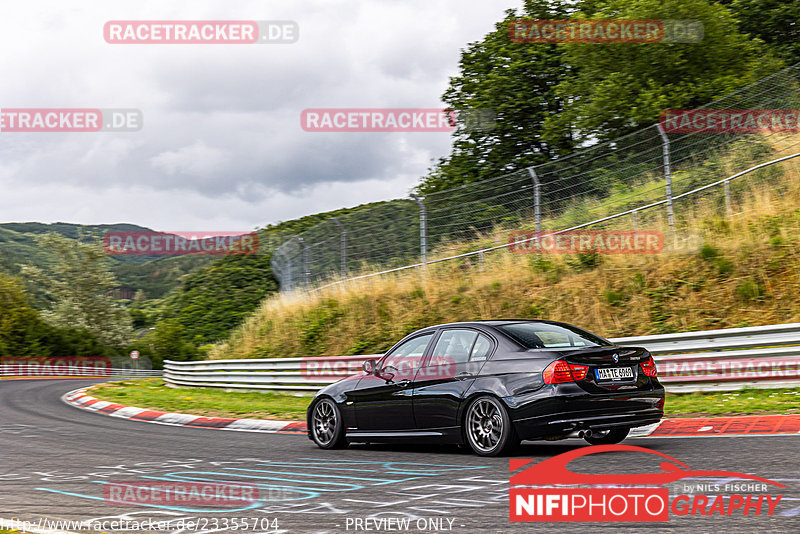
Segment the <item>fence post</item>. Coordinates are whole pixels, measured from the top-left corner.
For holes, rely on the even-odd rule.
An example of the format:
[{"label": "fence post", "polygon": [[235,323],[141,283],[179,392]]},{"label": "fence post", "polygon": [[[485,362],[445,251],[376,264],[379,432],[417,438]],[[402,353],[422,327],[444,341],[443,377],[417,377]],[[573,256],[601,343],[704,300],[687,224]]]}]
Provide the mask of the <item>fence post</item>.
[{"label": "fence post", "polygon": [[426,210],[423,201],[417,195],[412,193],[410,196],[418,205],[420,210],[420,240],[421,262],[427,267],[427,240],[426,217]]},{"label": "fence post", "polygon": [[528,170],[532,180],[534,188],[534,208],[535,228],[537,232],[541,232],[541,208],[540,183],[534,167],[529,167]]},{"label": "fence post", "polygon": [[672,195],[672,177],[670,161],[670,146],[668,137],[662,127],[660,123],[656,125],[659,133],[662,139],[664,170],[666,186],[667,211],[670,230],[674,231],[674,215]]},{"label": "fence post", "polygon": [[347,231],[343,224],[335,217],[331,217],[331,220],[333,220],[341,230],[341,273],[344,278],[348,277],[347,276]]},{"label": "fence post", "polygon": [[300,236],[296,236],[297,240],[301,243],[302,249],[302,264],[304,280],[304,284],[306,289],[309,287],[310,283],[309,259],[308,256],[308,247],[304,239]]},{"label": "fence post", "polygon": [[635,209],[633,212],[632,210],[632,215],[633,225],[634,231],[638,231],[638,219],[637,212]]},{"label": "fence post", "polygon": [[724,192],[726,212],[727,217],[731,218],[732,214],[731,194],[730,189],[730,180],[724,180]]},{"label": "fence post", "polygon": [[[273,251],[273,255],[278,254],[282,255],[286,263],[284,267],[281,267],[279,271],[283,276],[279,278],[281,285],[280,291],[292,291],[292,269],[291,260],[288,254],[283,250],[278,247]],[[285,242],[288,243],[291,239]]]},{"label": "fence post", "polygon": [[290,291],[294,289],[293,280],[293,267],[291,258],[287,256],[288,275],[288,279],[289,291]]}]

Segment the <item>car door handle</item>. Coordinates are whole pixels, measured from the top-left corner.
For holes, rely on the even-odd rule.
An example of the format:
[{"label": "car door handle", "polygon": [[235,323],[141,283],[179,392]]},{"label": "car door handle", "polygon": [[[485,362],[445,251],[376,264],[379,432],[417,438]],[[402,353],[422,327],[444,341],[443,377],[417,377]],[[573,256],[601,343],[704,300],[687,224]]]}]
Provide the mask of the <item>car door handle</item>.
[{"label": "car door handle", "polygon": [[474,377],[475,376],[470,373],[466,372],[463,372],[456,375],[455,374],[455,379],[458,380],[463,380],[465,379]]},{"label": "car door handle", "polygon": [[405,387],[409,385],[411,382],[411,381],[407,379],[403,379],[405,380],[402,380],[395,385],[397,385],[401,387]]}]

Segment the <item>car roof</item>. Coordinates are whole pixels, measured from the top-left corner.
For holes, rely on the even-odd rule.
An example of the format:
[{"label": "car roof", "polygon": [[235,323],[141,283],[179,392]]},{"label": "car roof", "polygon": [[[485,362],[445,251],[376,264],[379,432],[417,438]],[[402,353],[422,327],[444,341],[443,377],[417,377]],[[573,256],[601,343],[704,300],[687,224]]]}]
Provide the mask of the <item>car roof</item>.
[{"label": "car roof", "polygon": [[493,326],[500,326],[518,323],[535,323],[559,325],[566,324],[561,322],[533,319],[493,319],[491,320],[480,320],[448,323],[446,323],[430,326],[423,329],[447,327],[462,326],[478,326],[482,325]]}]

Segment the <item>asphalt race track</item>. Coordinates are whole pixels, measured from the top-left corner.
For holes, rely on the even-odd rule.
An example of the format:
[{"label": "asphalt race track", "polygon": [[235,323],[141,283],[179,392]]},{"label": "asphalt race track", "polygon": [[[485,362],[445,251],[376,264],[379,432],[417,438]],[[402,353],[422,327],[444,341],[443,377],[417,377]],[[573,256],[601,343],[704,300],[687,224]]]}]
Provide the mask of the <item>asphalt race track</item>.
[{"label": "asphalt race track", "polygon": [[[800,436],[629,439],[624,443],[651,448],[671,456],[698,470],[722,470],[755,474],[787,485],[786,489],[769,488],[766,493],[783,496],[772,516],[735,513],[730,516],[671,516],[668,523],[509,523],[508,485],[509,458],[484,459],[452,447],[354,446],[342,451],[321,451],[303,435],[254,433],[177,427],[125,420],[87,412],[62,403],[61,395],[94,381],[58,380],[1,380],[0,389],[0,518],[38,522],[44,518],[80,521],[106,519],[170,521],[168,530],[137,530],[153,532],[295,532],[322,533],[357,532],[397,532],[397,522],[363,522],[367,519],[410,519],[408,532],[544,532],[553,531],[616,532],[621,530],[671,532],[800,532]],[[154,481],[232,481],[258,485],[259,502],[220,508],[175,506],[141,506],[105,502],[103,488],[108,482],[143,483]],[[610,453],[585,457],[569,465],[574,471],[589,473],[630,473],[659,472],[658,460],[645,453]],[[542,460],[585,445],[581,440],[524,443],[516,458]],[[697,484],[730,484],[731,478],[686,479],[669,485],[670,495],[698,493]],[[242,521],[234,528],[233,519]]]}]

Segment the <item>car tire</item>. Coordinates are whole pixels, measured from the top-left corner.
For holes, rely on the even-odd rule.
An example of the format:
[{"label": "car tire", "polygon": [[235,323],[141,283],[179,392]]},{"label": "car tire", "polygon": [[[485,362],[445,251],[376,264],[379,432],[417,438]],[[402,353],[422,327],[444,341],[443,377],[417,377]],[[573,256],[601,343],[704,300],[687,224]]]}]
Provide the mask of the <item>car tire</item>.
[{"label": "car tire", "polygon": [[481,396],[471,401],[465,411],[464,424],[465,441],[475,453],[481,456],[493,457],[509,454],[518,447],[520,440],[512,423],[506,409],[501,401],[492,396]]},{"label": "car tire", "polygon": [[311,412],[311,417],[308,422],[313,440],[321,449],[338,449],[346,447],[346,442],[343,422],[340,410],[334,401],[329,398],[322,398],[315,403]]},{"label": "car tire", "polygon": [[597,434],[593,434],[588,437],[583,437],[587,442],[594,445],[616,444],[622,442],[628,435],[631,429],[627,428],[614,428],[606,431],[602,431]]}]

